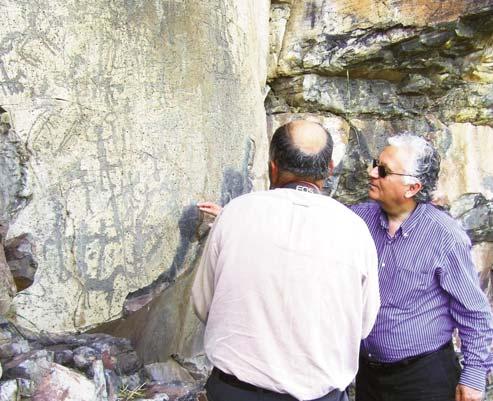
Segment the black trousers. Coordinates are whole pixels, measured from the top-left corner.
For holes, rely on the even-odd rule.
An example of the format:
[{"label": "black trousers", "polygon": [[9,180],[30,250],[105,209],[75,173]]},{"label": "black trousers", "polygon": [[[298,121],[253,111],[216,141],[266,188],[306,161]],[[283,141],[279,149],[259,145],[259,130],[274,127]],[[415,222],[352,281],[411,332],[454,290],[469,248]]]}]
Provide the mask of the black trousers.
[{"label": "black trousers", "polygon": [[356,380],[356,401],[455,401],[455,390],[459,380],[461,368],[452,346],[422,357],[406,366],[394,368],[384,367],[371,367],[364,359],[360,359],[360,365]]},{"label": "black trousers", "polygon": [[[212,373],[207,382],[205,388],[206,388],[208,401],[291,401],[299,401],[288,394],[275,393],[275,392],[263,390],[259,388],[255,389],[245,389],[228,383],[220,379],[219,371],[217,369],[213,369]],[[349,401],[346,392],[341,392],[336,389],[325,396],[313,401]]]}]

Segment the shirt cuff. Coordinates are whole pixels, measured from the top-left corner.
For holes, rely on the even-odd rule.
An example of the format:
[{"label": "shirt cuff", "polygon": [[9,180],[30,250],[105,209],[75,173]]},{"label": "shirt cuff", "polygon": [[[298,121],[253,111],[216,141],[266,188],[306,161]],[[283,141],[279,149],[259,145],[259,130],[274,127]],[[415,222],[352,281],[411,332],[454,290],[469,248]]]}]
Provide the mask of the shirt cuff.
[{"label": "shirt cuff", "polygon": [[486,385],[486,369],[477,367],[465,366],[461,373],[459,384],[465,385],[465,386],[473,388],[480,391],[485,391]]}]

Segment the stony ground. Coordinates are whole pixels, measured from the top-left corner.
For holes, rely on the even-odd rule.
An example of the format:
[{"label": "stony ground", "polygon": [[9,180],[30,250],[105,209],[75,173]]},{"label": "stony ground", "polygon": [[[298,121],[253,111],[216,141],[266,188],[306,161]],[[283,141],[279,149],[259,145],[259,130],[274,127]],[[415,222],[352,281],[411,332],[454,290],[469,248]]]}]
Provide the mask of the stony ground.
[{"label": "stony ground", "polygon": [[63,400],[68,401],[142,401],[146,400],[165,401],[200,401],[206,372],[194,369],[193,364],[189,364],[189,370],[185,369],[176,361],[143,365],[127,339],[118,338],[103,334],[64,335],[60,336],[35,334],[20,330],[9,322],[0,318],[0,359],[2,370],[0,384],[0,401],[20,401],[24,400],[43,401]]}]

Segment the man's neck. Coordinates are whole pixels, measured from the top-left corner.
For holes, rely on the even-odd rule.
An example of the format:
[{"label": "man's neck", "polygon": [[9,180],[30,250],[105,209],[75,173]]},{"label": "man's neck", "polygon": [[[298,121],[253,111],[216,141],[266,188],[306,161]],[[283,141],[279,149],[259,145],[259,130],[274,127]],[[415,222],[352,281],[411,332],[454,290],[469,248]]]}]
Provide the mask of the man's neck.
[{"label": "man's neck", "polygon": [[319,191],[323,185],[323,180],[313,180],[309,178],[303,177],[298,177],[292,174],[284,174],[279,176],[277,182],[271,184],[271,188],[280,188],[294,182],[307,184],[308,186],[312,185],[316,186]]},{"label": "man's neck", "polygon": [[389,228],[388,231],[391,236],[394,236],[396,232],[400,227],[409,217],[416,208],[417,204],[414,200],[410,200],[410,202],[406,202],[405,204],[397,205],[393,207],[386,207],[382,204],[382,208],[385,212],[387,216],[389,224]]}]

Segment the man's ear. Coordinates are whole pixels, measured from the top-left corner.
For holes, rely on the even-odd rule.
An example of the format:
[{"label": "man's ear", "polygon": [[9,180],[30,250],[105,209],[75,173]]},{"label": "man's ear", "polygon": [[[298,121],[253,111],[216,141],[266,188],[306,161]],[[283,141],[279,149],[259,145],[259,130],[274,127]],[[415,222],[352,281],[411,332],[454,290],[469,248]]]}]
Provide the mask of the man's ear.
[{"label": "man's ear", "polygon": [[411,198],[415,196],[422,188],[423,187],[421,183],[419,182],[417,182],[409,185],[409,189],[404,193],[405,198]]},{"label": "man's ear", "polygon": [[329,163],[328,170],[328,175],[330,178],[333,174],[334,170],[334,163],[332,159]]},{"label": "man's ear", "polygon": [[279,178],[279,168],[277,164],[274,160],[270,160],[268,166],[269,172],[270,188],[275,188],[278,182]]}]

